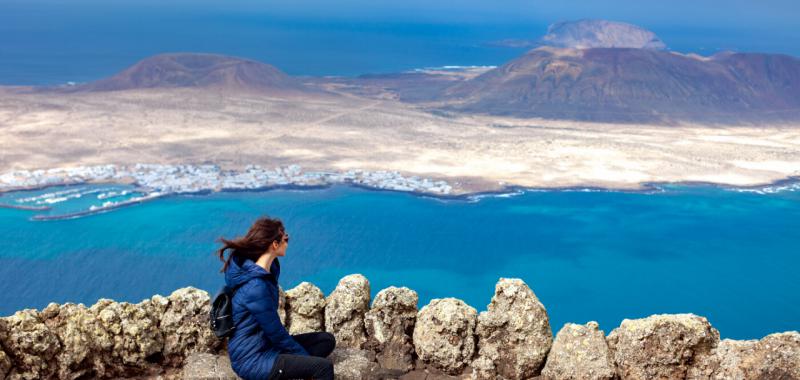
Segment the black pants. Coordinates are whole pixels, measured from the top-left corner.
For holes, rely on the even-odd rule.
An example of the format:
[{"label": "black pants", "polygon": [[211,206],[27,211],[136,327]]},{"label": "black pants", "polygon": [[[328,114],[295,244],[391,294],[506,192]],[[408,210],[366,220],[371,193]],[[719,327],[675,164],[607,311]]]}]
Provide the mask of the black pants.
[{"label": "black pants", "polygon": [[293,379],[313,379],[334,380],[333,362],[326,357],[335,349],[335,339],[333,335],[327,332],[314,332],[305,334],[291,335],[311,356],[307,356],[287,354],[281,354],[277,357],[268,380]]}]

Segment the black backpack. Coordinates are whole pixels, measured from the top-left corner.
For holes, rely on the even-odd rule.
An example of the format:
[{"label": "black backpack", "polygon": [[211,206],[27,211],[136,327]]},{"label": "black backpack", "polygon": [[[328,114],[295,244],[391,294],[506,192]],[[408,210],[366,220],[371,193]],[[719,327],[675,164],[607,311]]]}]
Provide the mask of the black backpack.
[{"label": "black backpack", "polygon": [[232,316],[232,300],[235,293],[242,284],[232,289],[226,286],[223,286],[214,298],[211,305],[210,316],[210,325],[216,336],[221,339],[230,337],[235,329],[235,327]]}]

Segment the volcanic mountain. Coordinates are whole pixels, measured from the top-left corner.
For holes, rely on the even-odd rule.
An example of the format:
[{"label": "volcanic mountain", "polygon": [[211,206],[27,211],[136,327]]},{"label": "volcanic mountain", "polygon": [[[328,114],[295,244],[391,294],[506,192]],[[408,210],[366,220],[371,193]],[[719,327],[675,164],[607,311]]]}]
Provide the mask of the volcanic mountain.
[{"label": "volcanic mountain", "polygon": [[307,90],[302,84],[271,65],[247,59],[213,54],[187,53],[171,53],[153,56],[140,61],[127,69],[111,77],[75,87],[77,91],[112,91],[151,88],[170,88],[189,87],[212,88],[231,90],[242,90],[273,93],[297,92]]},{"label": "volcanic mountain", "polygon": [[667,47],[653,32],[632,24],[603,20],[579,20],[575,21],[560,22],[549,26],[547,34],[540,39],[540,44],[557,47],[580,48],[596,48],[600,47],[613,48],[638,48],[662,50]]},{"label": "volcanic mountain", "polygon": [[472,79],[455,84],[442,91],[439,96],[447,101],[446,109],[501,115],[607,121],[649,121],[682,120],[725,121],[800,120],[800,59],[780,54],[723,53],[710,57],[703,57],[649,49],[617,48],[594,48],[584,49],[539,47],[522,56]]},{"label": "volcanic mountain", "polygon": [[533,48],[541,46],[549,46],[567,48],[578,48],[582,49],[603,47],[610,48],[637,48],[663,50],[667,47],[653,32],[632,24],[605,20],[584,19],[575,21],[565,21],[552,24],[548,27],[547,34],[537,39],[507,39],[489,42],[488,46],[497,46],[513,48]]}]

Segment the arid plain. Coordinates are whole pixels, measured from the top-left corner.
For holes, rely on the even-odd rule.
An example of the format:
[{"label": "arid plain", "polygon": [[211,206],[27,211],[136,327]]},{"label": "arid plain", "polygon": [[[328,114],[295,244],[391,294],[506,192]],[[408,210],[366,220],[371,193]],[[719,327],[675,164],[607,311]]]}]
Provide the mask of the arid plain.
[{"label": "arid plain", "polygon": [[760,125],[756,126],[612,124],[429,112],[424,108],[383,97],[362,97],[350,94],[291,94],[274,97],[263,94],[203,88],[167,88],[77,93],[39,92],[24,88],[0,88],[0,172],[85,165],[151,163],[181,164],[214,163],[225,169],[240,169],[249,164],[268,166],[299,164],[306,170],[396,170],[404,174],[447,180],[457,193],[494,190],[510,185],[545,188],[583,186],[635,189],[649,182],[707,182],[740,186],[758,185],[800,175],[800,129],[792,125]]}]

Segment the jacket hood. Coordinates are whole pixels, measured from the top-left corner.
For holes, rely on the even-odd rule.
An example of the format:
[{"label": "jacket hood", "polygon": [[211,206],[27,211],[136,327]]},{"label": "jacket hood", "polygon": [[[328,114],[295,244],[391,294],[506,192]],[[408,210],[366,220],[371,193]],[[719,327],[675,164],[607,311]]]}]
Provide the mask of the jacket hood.
[{"label": "jacket hood", "polygon": [[276,284],[280,273],[280,265],[277,257],[274,259],[268,272],[263,268],[256,264],[253,260],[240,257],[234,255],[231,260],[228,268],[225,273],[225,280],[226,284],[229,288],[233,288],[243,284],[255,277],[262,277]]}]

